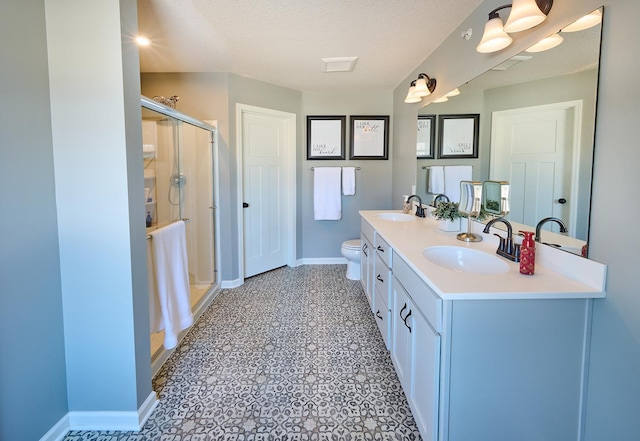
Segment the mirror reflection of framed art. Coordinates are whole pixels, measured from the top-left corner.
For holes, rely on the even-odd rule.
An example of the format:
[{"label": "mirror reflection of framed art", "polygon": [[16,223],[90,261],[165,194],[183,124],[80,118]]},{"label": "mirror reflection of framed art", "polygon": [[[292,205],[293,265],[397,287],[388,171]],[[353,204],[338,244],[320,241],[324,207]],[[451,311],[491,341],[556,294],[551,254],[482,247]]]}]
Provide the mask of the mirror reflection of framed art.
[{"label": "mirror reflection of framed art", "polygon": [[436,115],[418,115],[417,124],[417,139],[416,154],[418,159],[435,159],[435,140],[436,128],[435,124],[436,120]]},{"label": "mirror reflection of framed art", "polygon": [[478,158],[479,114],[459,114],[455,115],[439,115],[438,140],[438,158],[446,159],[463,158]]}]

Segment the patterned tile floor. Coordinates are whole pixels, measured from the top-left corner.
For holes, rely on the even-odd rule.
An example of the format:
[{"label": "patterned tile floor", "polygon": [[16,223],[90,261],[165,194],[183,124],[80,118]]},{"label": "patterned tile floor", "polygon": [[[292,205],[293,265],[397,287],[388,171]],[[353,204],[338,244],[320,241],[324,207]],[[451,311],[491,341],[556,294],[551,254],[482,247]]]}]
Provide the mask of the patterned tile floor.
[{"label": "patterned tile floor", "polygon": [[417,428],[359,282],[346,280],[344,265],[313,265],[294,268],[284,267],[246,280],[244,285],[236,289],[223,291],[198,321],[152,382],[161,402],[140,432],[70,432],[63,441],[140,441],[145,440],[178,441],[238,440],[245,441],[346,440],[420,440]]}]

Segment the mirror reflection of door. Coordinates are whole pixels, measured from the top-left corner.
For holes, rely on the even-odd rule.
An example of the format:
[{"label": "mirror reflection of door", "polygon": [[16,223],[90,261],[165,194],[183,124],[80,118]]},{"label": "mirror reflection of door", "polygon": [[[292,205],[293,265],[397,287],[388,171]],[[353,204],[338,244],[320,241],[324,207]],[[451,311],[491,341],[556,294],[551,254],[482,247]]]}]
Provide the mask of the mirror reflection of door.
[{"label": "mirror reflection of door", "polygon": [[528,225],[536,225],[539,220],[549,216],[561,219],[571,231],[575,231],[576,224],[577,176],[578,159],[575,153],[579,151],[582,101],[568,102],[493,112],[492,117],[491,161],[490,174],[492,180],[505,180],[510,182],[510,220]]}]

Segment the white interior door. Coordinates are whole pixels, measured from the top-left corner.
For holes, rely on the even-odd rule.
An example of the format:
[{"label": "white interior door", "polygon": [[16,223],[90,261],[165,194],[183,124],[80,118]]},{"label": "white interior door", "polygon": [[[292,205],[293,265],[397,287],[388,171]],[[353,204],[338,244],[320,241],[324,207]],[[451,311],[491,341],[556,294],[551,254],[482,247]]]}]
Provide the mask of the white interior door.
[{"label": "white interior door", "polygon": [[289,253],[289,221],[287,217],[292,209],[289,196],[292,190],[288,171],[291,147],[290,135],[291,125],[290,118],[269,113],[263,113],[259,111],[241,111],[243,166],[243,207],[244,229],[244,276],[249,277],[276,268],[287,265]]},{"label": "white interior door", "polygon": [[535,226],[541,219],[551,216],[562,219],[571,231],[575,230],[576,174],[579,128],[580,102],[570,102],[493,112],[492,117],[492,127],[490,179],[508,181],[510,185],[510,210],[509,219],[526,225]]}]

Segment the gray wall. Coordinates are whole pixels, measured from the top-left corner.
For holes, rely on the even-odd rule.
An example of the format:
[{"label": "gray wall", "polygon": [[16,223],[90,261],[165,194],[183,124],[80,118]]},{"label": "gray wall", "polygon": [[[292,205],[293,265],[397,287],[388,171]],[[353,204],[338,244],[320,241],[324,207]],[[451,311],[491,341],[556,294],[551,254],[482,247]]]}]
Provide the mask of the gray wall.
[{"label": "gray wall", "polygon": [[[590,256],[608,265],[607,298],[596,302],[593,319],[593,340],[590,369],[586,441],[611,440],[628,440],[637,438],[640,431],[640,382],[637,377],[640,370],[640,297],[638,293],[638,252],[640,240],[633,232],[633,222],[640,217],[640,205],[632,202],[629,193],[640,185],[638,135],[638,104],[640,100],[640,88],[637,81],[640,76],[640,61],[637,56],[632,56],[640,45],[640,33],[636,21],[640,14],[640,1],[610,0],[605,2],[605,11],[599,92],[597,110],[596,136],[590,236]],[[630,226],[621,228],[615,225],[614,219],[630,220]]]},{"label": "gray wall", "polygon": [[0,193],[3,214],[0,218],[0,229],[3,233],[0,254],[0,440],[37,440],[67,413],[66,381],[61,289],[54,179],[44,6],[43,2],[9,0],[0,5],[0,53],[3,65],[0,75],[0,92],[6,102],[0,109],[0,132],[2,136],[0,151],[0,173],[3,177]]},{"label": "gray wall", "polygon": [[[143,166],[139,151],[142,142],[139,80],[135,76],[139,72],[137,48],[131,37],[137,31],[136,6],[127,0],[110,0],[97,3],[80,0],[56,0],[47,3],[46,20],[56,197],[67,372],[67,394],[70,410],[83,412],[102,411],[127,411],[136,416],[139,407],[152,392],[151,385],[148,302],[143,196]],[[90,41],[77,35],[93,35]],[[129,18],[121,22],[120,13]]]},{"label": "gray wall", "polygon": [[[340,250],[343,241],[360,237],[360,219],[358,211],[368,209],[388,209],[391,205],[391,188],[389,184],[391,179],[393,143],[391,126],[389,136],[389,160],[306,160],[306,117],[310,115],[347,115],[347,124],[345,148],[345,158],[349,158],[350,146],[350,124],[349,115],[390,115],[390,126],[393,122],[392,109],[392,91],[360,91],[344,90],[329,92],[303,92],[301,121],[303,125],[304,142],[299,146],[298,155],[302,160],[300,169],[302,202],[298,206],[298,212],[302,219],[302,252],[298,254],[298,258],[307,259],[341,257]],[[360,166],[362,170],[356,171],[356,196],[342,196],[342,219],[338,221],[317,221],[313,219],[313,177],[312,166]]]},{"label": "gray wall", "polygon": [[[419,105],[408,105],[402,102],[410,82],[421,70],[438,79],[439,85],[433,99],[469,80],[529,46],[540,36],[552,33],[587,12],[600,6],[605,5],[597,110],[594,170],[590,227],[590,257],[608,265],[607,298],[594,301],[592,340],[587,403],[586,441],[637,439],[640,428],[640,421],[637,416],[640,411],[640,307],[636,263],[640,241],[630,228],[614,226],[612,210],[630,226],[640,215],[640,205],[628,202],[630,196],[621,191],[640,185],[637,169],[640,159],[636,130],[640,89],[636,82],[640,74],[640,60],[632,55],[640,43],[640,32],[635,22],[640,15],[640,3],[627,0],[569,0],[554,2],[553,9],[547,21],[537,29],[516,36],[513,46],[497,54],[477,54],[475,49],[485,22],[487,12],[503,3],[499,0],[488,0],[459,26],[394,92],[394,112],[396,128],[414,124]],[[401,194],[408,181],[404,176],[413,172],[415,165],[405,161],[394,161],[393,180],[394,194]],[[406,131],[399,136],[399,145],[415,150],[415,133]],[[469,27],[474,28],[474,35],[468,43],[459,38],[460,32]]]}]

